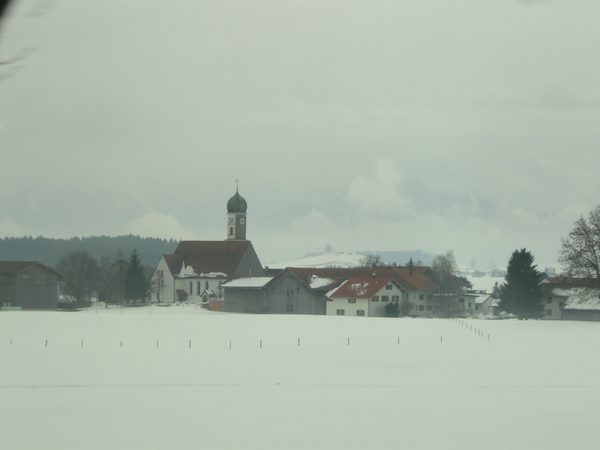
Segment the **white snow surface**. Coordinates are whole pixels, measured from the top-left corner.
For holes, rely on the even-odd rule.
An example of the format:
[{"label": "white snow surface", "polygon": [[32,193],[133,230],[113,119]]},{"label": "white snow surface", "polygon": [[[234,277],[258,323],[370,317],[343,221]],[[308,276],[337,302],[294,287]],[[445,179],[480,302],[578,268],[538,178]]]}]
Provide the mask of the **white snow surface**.
[{"label": "white snow surface", "polygon": [[335,281],[334,279],[318,277],[314,277],[310,283],[310,287],[313,289],[317,289],[325,287],[331,284]]},{"label": "white snow surface", "polygon": [[0,312],[0,449],[519,449],[598,449],[597,423],[600,411],[600,324],[587,322],[498,320],[494,321],[363,318],[329,316],[251,315],[218,313],[187,305],[164,308],[91,309],[79,312]]},{"label": "white snow surface", "polygon": [[272,280],[272,277],[249,277],[245,278],[241,278],[232,280],[222,285],[224,287],[255,287],[259,288],[262,287]]}]

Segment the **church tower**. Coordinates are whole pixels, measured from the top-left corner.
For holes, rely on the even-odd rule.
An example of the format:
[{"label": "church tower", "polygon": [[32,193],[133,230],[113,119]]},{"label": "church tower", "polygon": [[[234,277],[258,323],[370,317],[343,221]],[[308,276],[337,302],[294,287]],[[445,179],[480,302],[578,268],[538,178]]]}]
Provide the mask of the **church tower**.
[{"label": "church tower", "polygon": [[228,200],[227,205],[227,240],[246,240],[246,221],[247,201],[239,194],[237,186],[235,195]]}]

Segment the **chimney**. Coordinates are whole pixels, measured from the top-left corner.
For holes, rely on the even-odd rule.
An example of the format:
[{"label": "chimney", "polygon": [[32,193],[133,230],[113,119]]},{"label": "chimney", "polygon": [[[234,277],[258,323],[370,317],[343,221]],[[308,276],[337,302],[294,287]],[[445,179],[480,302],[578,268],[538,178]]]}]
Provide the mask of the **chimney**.
[{"label": "chimney", "polygon": [[372,280],[375,279],[376,275],[375,273],[372,273],[371,278]]}]

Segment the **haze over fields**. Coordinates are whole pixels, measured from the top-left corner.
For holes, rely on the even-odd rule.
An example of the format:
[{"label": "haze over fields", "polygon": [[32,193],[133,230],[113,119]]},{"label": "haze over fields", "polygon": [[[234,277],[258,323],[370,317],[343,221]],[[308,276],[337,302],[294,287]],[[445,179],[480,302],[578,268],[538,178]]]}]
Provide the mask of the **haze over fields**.
[{"label": "haze over fields", "polygon": [[42,235],[48,237],[133,234],[163,238],[216,240],[225,238],[225,204],[240,179],[240,193],[249,201],[248,234],[265,264],[289,260],[331,245],[335,251],[418,249],[435,254],[454,248],[458,262],[484,267],[503,266],[514,249],[527,247],[542,266],[554,264],[561,238],[569,232],[574,221],[597,205],[600,192],[599,164],[600,113],[600,3],[596,1],[407,1],[403,2],[259,1],[235,3],[219,1],[16,0],[1,28],[0,59],[6,60],[29,48],[37,49],[17,65],[0,71],[0,236]]}]

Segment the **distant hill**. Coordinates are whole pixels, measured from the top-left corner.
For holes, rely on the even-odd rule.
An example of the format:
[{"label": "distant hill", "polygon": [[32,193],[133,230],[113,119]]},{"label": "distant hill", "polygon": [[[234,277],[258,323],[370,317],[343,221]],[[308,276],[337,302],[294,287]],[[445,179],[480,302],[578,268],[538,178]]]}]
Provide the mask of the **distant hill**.
[{"label": "distant hill", "polygon": [[[361,255],[374,254],[379,255],[385,263],[390,264],[396,263],[398,265],[406,265],[412,257],[414,264],[421,265],[430,265],[436,255],[418,250],[412,251],[359,251],[356,253]],[[420,261],[420,264],[416,263]]]},{"label": "distant hill", "polygon": [[114,237],[102,236],[95,236],[79,238],[61,239],[55,239],[40,237],[34,238],[30,236],[17,238],[11,237],[0,239],[0,260],[11,261],[26,260],[35,260],[49,266],[55,266],[63,254],[71,251],[84,250],[99,261],[105,255],[114,256],[120,248],[128,258],[133,249],[137,250],[144,264],[153,267],[157,264],[162,254],[172,254],[179,241],[154,238],[143,238],[132,235]]}]

